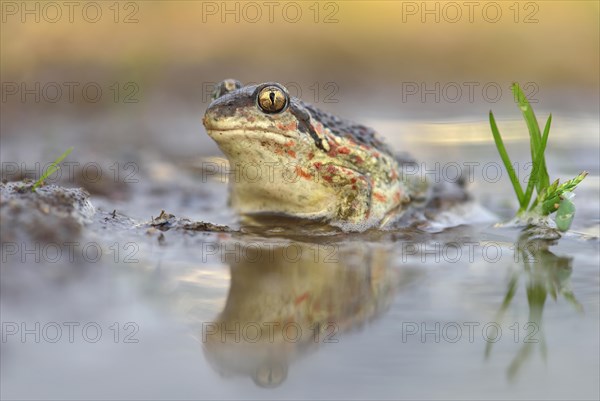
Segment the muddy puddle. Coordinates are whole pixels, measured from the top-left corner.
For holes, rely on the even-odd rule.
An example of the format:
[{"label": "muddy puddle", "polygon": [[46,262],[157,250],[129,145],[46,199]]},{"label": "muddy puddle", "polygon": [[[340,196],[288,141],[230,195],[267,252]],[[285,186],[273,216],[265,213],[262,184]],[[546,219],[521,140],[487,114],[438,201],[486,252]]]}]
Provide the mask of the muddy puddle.
[{"label": "muddy puddle", "polygon": [[[478,204],[490,214],[478,221],[454,220],[456,227],[421,230],[417,228],[356,234],[318,232],[308,227],[268,231],[240,229],[236,215],[227,207],[227,163],[205,134],[197,114],[172,121],[180,132],[175,143],[159,133],[168,121],[148,122],[130,142],[119,141],[118,121],[92,120],[71,129],[88,134],[49,132],[47,140],[33,141],[34,135],[4,136],[2,147],[3,176],[1,301],[2,323],[2,398],[107,399],[167,399],[430,398],[598,398],[599,362],[599,196],[597,120],[557,118],[547,156],[552,176],[569,178],[583,169],[591,172],[576,193],[577,214],[570,232],[555,240],[543,240],[524,227],[496,227],[496,223],[508,220],[517,208],[485,121],[469,120],[433,125],[418,121],[369,120],[396,148],[410,151],[426,168],[432,180],[452,180],[458,170],[468,173],[468,188]],[[12,182],[37,175],[35,162],[43,165],[62,152],[57,143],[76,147],[69,159],[72,169],[48,180],[47,194],[56,185],[87,190],[63,201],[80,204],[68,210],[6,194]],[[503,128],[526,176],[529,144],[521,122],[504,121]],[[29,131],[39,132],[34,120]],[[22,163],[32,166],[23,174]],[[87,201],[96,209],[91,215]]]}]

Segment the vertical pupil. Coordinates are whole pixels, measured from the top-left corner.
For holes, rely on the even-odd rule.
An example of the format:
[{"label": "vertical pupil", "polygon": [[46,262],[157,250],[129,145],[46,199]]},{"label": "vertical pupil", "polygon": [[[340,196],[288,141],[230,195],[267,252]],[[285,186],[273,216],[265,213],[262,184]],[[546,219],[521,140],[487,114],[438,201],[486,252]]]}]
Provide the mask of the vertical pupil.
[{"label": "vertical pupil", "polygon": [[271,87],[266,87],[261,90],[257,96],[256,100],[260,107],[264,112],[271,113],[276,113],[281,112],[285,108],[287,104],[287,100],[286,95],[283,91],[277,88]]}]

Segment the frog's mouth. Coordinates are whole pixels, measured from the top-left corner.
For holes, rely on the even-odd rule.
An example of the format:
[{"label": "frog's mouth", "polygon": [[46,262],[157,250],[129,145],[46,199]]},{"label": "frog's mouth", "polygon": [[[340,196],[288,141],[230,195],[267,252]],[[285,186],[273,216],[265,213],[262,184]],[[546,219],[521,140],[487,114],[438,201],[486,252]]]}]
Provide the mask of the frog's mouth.
[{"label": "frog's mouth", "polygon": [[287,138],[298,139],[298,134],[293,131],[285,131],[277,129],[271,129],[248,127],[241,127],[218,127],[212,128],[206,127],[206,131],[211,138],[215,139],[215,136],[221,136],[225,135],[230,136],[244,135],[247,136],[265,136],[270,137],[274,135],[281,136]]},{"label": "frog's mouth", "polygon": [[290,134],[272,130],[257,129],[249,128],[231,128],[229,129],[207,129],[207,133],[215,142],[219,148],[229,160],[230,163],[240,163],[243,165],[253,165],[254,163],[273,162],[280,164],[285,164],[293,161],[298,162],[296,156],[303,153],[298,147],[292,145],[300,143],[298,136],[293,136]]},{"label": "frog's mouth", "polygon": [[247,137],[258,137],[275,135],[289,139],[298,139],[299,135],[297,121],[286,119],[286,121],[273,121],[252,115],[235,115],[232,117],[219,115],[216,111],[207,110],[203,119],[203,124],[208,134],[215,140],[219,137],[225,137],[226,141],[230,137],[236,137],[240,135]]},{"label": "frog's mouth", "polygon": [[266,129],[262,127],[258,128],[254,127],[242,127],[210,128],[206,128],[207,133],[225,153],[231,153],[226,150],[234,148],[240,150],[244,149],[249,150],[268,144],[279,146],[284,146],[292,140],[297,142],[300,138],[297,132],[290,131],[285,131],[274,129]]}]

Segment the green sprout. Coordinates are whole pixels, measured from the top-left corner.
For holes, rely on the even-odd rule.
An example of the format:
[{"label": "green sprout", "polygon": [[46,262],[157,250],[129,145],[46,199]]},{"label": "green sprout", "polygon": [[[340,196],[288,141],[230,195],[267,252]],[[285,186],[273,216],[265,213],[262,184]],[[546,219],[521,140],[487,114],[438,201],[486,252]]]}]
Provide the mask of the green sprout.
[{"label": "green sprout", "polygon": [[[512,89],[513,93],[524,118],[529,131],[531,156],[533,168],[525,190],[521,186],[505,147],[492,112],[488,113],[491,129],[497,149],[509,176],[520,206],[516,216],[520,216],[527,212],[543,216],[547,216],[557,211],[555,222],[561,231],[567,231],[572,222],[575,212],[575,207],[571,200],[575,188],[585,177],[588,173],[584,171],[574,178],[560,185],[558,179],[550,184],[550,179],[546,167],[545,152],[552,120],[552,114],[548,118],[543,133],[541,132],[533,109],[518,84],[513,82]],[[532,201],[534,188],[538,196]]]},{"label": "green sprout", "polygon": [[34,184],[31,191],[35,192],[36,189],[43,184],[44,180],[46,179],[55,172],[60,169],[59,165],[72,151],[74,147],[69,147],[64,153],[54,160],[45,172]]}]

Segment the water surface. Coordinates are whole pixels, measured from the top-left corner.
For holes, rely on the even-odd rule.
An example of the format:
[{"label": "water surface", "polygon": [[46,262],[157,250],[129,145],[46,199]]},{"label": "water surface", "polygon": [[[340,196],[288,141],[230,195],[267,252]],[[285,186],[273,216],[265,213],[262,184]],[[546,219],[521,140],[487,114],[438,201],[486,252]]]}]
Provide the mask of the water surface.
[{"label": "water surface", "polygon": [[[431,232],[408,229],[394,232],[325,236],[248,233],[207,233],[151,230],[134,224],[116,227],[102,223],[114,209],[138,222],[148,221],[163,209],[178,216],[237,227],[235,215],[226,207],[226,178],[203,177],[203,162],[220,160],[218,151],[211,147],[200,157],[153,153],[142,147],[135,155],[138,182],[112,188],[108,196],[93,192],[91,201],[100,209],[95,221],[78,239],[77,252],[87,243],[98,244],[104,252],[99,259],[76,253],[74,262],[64,255],[56,262],[25,255],[2,263],[2,398],[112,399],[135,398],[170,399],[296,399],[300,398],[397,399],[599,398],[599,206],[597,122],[564,120],[552,132],[548,155],[550,175],[568,179],[583,169],[591,171],[574,198],[578,211],[571,231],[555,242],[536,241],[521,227],[495,227],[495,223],[507,220],[516,208],[507,177],[492,175],[500,165],[484,121],[465,120],[434,125],[416,121],[370,120],[397,149],[409,150],[428,168],[430,179],[451,180],[457,166],[470,173],[469,188],[479,204],[495,214],[494,219]],[[501,123],[515,161],[521,163],[523,176],[527,174],[528,144],[521,123],[508,121]],[[96,149],[96,159],[110,165],[110,155],[120,161],[131,149],[109,152],[110,143]],[[190,117],[190,143],[210,144]],[[8,139],[16,153],[23,152],[18,139]],[[33,144],[27,157],[38,158]],[[3,146],[3,161],[12,159]]]}]

